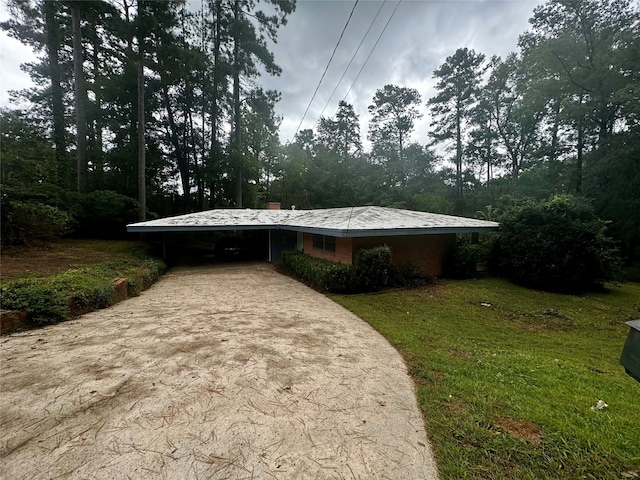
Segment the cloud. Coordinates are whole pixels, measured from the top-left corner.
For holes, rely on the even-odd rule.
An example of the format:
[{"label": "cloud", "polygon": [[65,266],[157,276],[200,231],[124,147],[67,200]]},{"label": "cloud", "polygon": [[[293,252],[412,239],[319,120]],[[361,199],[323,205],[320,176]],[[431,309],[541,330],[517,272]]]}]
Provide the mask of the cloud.
[{"label": "cloud", "polygon": [[[24,45],[16,39],[7,36],[4,32],[0,32],[0,106],[9,106],[10,98],[9,92],[19,90],[33,86],[33,83],[28,74],[20,69],[20,64],[37,60],[37,56],[33,52],[31,47]],[[6,13],[0,16],[0,21],[7,20]]]},{"label": "cloud", "polygon": [[[468,47],[485,54],[488,58],[493,55],[504,55],[517,49],[517,37],[527,29],[527,22],[539,1],[416,1],[406,0],[400,4],[375,50],[347,98],[361,118],[363,138],[366,136],[369,115],[367,109],[377,89],[389,83],[418,89],[423,98],[422,112],[425,116],[417,125],[413,139],[426,144],[430,119],[424,102],[435,93],[432,72],[460,47]],[[281,128],[281,138],[283,142],[291,140],[315,89],[354,3],[336,0],[312,1],[301,0],[286,26],[279,33],[279,43],[273,47],[276,61],[283,69],[283,75],[277,78],[262,78],[270,87],[282,91],[282,99],[276,110],[286,119]],[[346,66],[382,3],[382,1],[360,1],[324,80],[301,128],[309,128],[313,126]],[[331,116],[336,112],[338,102],[345,95],[397,4],[395,0],[388,0],[384,5],[361,49],[337,90],[323,116]]]},{"label": "cloud", "polygon": [[[493,55],[503,56],[517,48],[517,37],[527,29],[527,22],[540,0],[485,1],[481,0],[403,0],[398,7],[397,0],[360,0],[340,45],[312,104],[309,103],[354,4],[352,0],[298,0],[296,11],[289,18],[288,24],[280,29],[277,43],[270,46],[283,71],[280,77],[263,76],[261,80],[265,88],[279,90],[283,97],[275,109],[283,118],[280,136],[283,142],[291,140],[307,106],[310,110],[300,128],[311,128],[317,120],[335,87],[336,91],[323,114],[326,118],[334,115],[339,101],[346,97],[360,116],[362,137],[366,138],[369,117],[367,109],[377,89],[389,83],[418,89],[424,99],[421,111],[424,115],[417,125],[412,140],[427,143],[430,121],[425,101],[435,94],[432,72],[460,47],[468,47],[485,54],[488,58]],[[19,70],[19,63],[35,60],[35,56],[30,49],[0,32],[2,71],[0,97],[0,105],[8,105],[8,91],[32,86],[27,74]],[[358,79],[353,82],[397,5],[397,10]],[[337,83],[370,26],[369,32],[342,82]],[[8,14],[4,5],[0,9],[0,20],[6,19]]]}]

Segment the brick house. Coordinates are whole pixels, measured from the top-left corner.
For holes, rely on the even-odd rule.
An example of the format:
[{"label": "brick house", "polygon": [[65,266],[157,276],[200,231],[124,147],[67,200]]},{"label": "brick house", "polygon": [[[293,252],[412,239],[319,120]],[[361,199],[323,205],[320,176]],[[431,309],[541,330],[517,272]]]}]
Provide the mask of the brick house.
[{"label": "brick house", "polygon": [[399,266],[410,264],[417,266],[423,275],[436,276],[441,274],[445,255],[454,243],[456,233],[479,233],[499,230],[499,223],[460,217],[374,206],[303,210],[279,210],[279,204],[271,203],[266,210],[243,209],[217,209],[127,225],[128,232],[166,233],[172,232],[225,231],[265,231],[260,248],[268,261],[280,261],[282,251],[295,248],[309,255],[337,262],[352,264],[359,249],[385,245],[391,247],[393,263]]}]

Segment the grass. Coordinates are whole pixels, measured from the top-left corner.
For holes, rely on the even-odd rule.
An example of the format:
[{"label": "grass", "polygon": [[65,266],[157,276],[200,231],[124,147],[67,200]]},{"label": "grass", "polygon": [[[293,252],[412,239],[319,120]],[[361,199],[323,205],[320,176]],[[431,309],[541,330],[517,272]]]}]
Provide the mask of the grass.
[{"label": "grass", "polygon": [[[443,282],[418,289],[348,296],[332,295],[333,299],[366,320],[395,346],[403,356],[416,386],[417,396],[435,452],[442,479],[611,479],[640,478],[640,384],[627,376],[618,362],[629,327],[623,322],[640,317],[640,284],[629,283],[611,287],[607,292],[576,296],[558,295],[525,289],[497,278],[483,278],[478,280]],[[595,409],[598,399],[609,405],[601,410]]]}]

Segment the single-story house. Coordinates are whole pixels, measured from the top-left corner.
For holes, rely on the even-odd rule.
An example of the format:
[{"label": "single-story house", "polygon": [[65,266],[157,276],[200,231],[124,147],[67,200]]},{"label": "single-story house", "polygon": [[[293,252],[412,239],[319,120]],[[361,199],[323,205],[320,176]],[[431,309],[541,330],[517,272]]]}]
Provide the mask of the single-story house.
[{"label": "single-story house", "polygon": [[459,233],[476,233],[497,231],[500,225],[495,222],[445,215],[383,207],[369,206],[305,210],[281,210],[278,203],[270,203],[268,209],[216,209],[127,225],[128,232],[162,233],[173,232],[238,231],[267,230],[264,248],[265,258],[270,261],[280,261],[282,251],[296,248],[312,256],[348,264],[352,264],[359,249],[384,245],[392,249],[393,263],[399,266],[410,264],[417,266],[422,274],[436,277],[442,273],[444,257],[455,242],[455,235]]}]

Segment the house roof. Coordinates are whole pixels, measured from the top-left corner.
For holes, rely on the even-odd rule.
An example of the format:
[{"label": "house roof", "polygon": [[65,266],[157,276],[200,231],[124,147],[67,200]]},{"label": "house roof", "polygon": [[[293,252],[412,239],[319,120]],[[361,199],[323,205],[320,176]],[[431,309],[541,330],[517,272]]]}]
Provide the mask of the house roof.
[{"label": "house roof", "polygon": [[126,227],[129,232],[164,232],[277,229],[321,234],[338,237],[358,237],[449,233],[472,233],[498,230],[499,224],[495,222],[445,215],[383,207],[367,206],[363,207],[353,207],[309,210],[284,210],[218,209],[131,224]]}]

